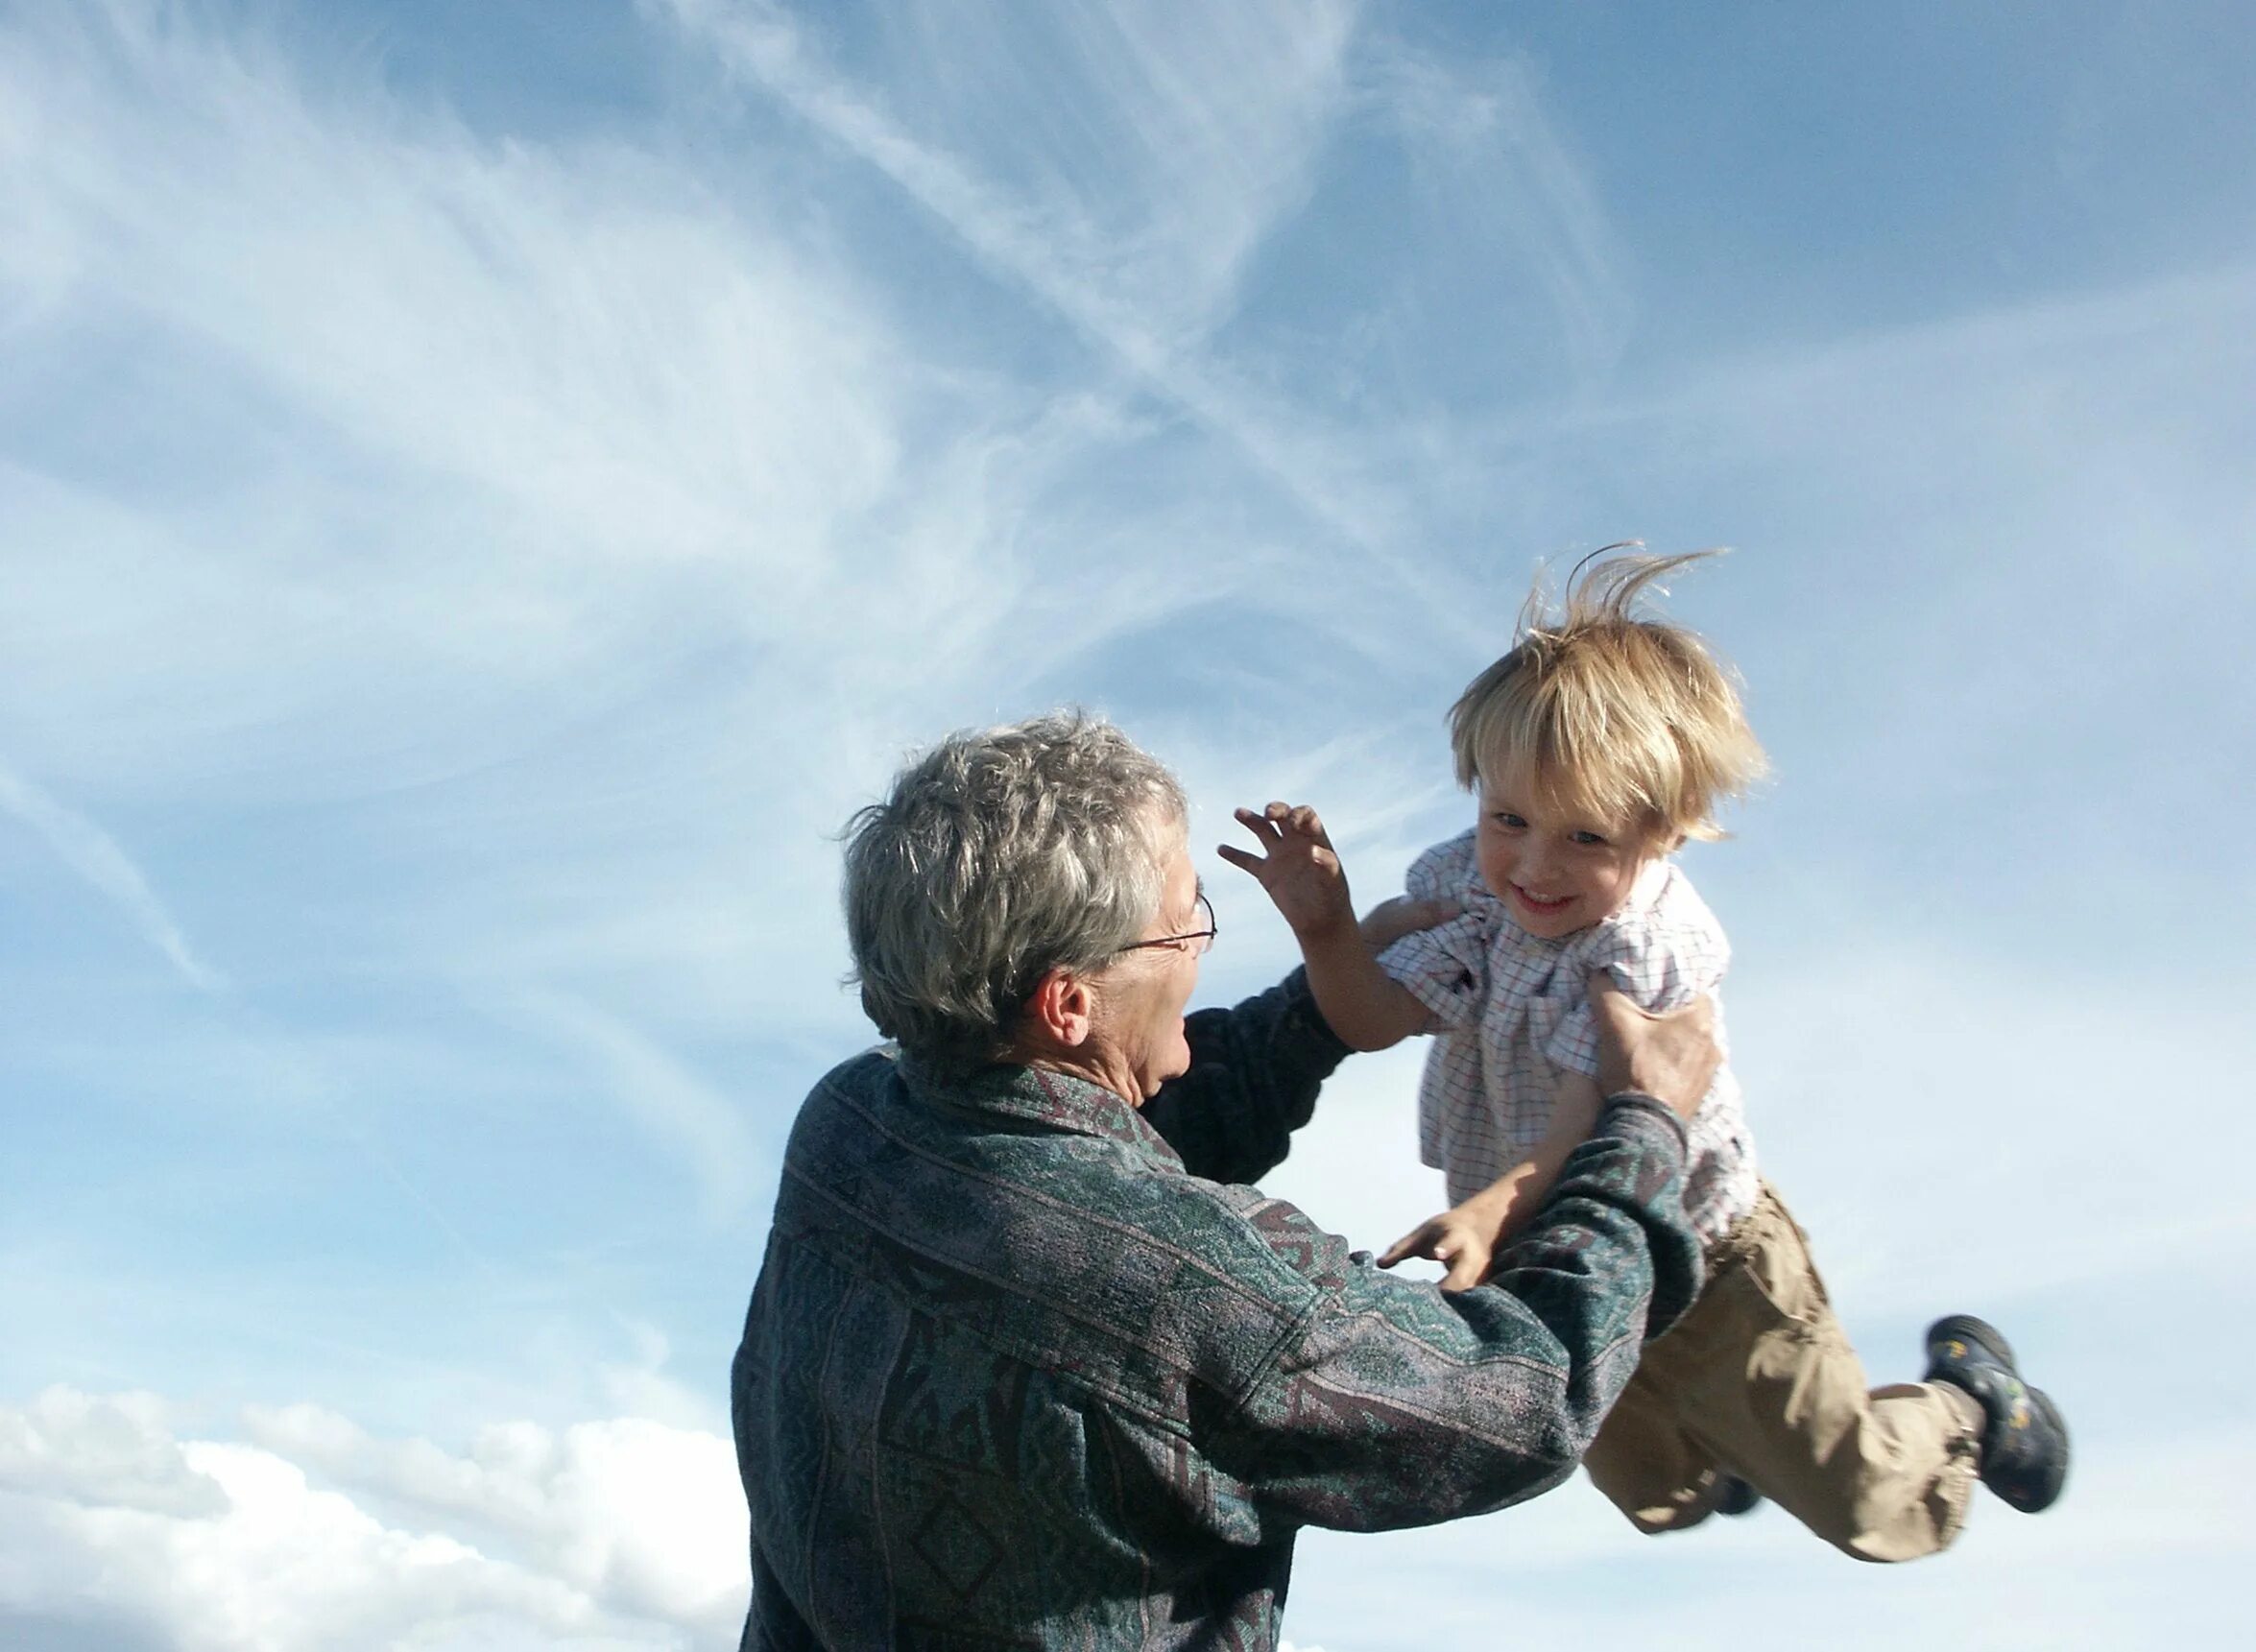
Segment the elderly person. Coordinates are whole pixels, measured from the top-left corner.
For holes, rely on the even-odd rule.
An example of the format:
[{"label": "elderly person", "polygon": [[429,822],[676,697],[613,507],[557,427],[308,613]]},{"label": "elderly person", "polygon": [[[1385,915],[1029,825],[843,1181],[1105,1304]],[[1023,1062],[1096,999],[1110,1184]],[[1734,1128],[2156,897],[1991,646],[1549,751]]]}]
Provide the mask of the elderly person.
[{"label": "elderly person", "polygon": [[1681,1209],[1683,1124],[1715,1062],[1703,1025],[1647,1021],[1609,1001],[1608,1108],[1488,1285],[1455,1295],[1382,1273],[1293,1208],[1247,1185],[1279,1162],[1345,1047],[1322,1021],[1300,974],[1233,1009],[1184,1014],[1214,928],[1187,848],[1186,799],[1168,772],[1107,725],[1068,714],[944,740],[851,825],[844,898],[864,1007],[894,1043],[837,1066],[809,1094],[791,1136],[769,1243],[733,1368],[733,1425],[750,1511],[755,1588],[746,1648],[1273,1646],[1298,1528],[1382,1529],[1492,1510],[1553,1486],[1571,1472],[1639,1357],[1697,1293],[1700,1251]]}]

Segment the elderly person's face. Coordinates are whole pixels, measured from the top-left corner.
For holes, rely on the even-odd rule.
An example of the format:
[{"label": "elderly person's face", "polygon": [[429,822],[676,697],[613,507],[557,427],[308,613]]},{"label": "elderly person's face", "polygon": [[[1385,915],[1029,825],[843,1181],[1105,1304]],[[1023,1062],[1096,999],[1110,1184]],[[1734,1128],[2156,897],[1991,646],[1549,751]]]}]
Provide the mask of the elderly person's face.
[{"label": "elderly person's face", "polygon": [[[1188,1070],[1189,1054],[1185,1036],[1184,1013],[1198,977],[1202,942],[1187,941],[1133,948],[1115,957],[1093,982],[1099,1000],[1090,1041],[1108,1059],[1106,1065],[1137,1088],[1124,1097],[1140,1104],[1156,1094],[1163,1083]],[[1197,877],[1187,843],[1178,830],[1164,839],[1170,846],[1160,857],[1165,877],[1159,912],[1143,933],[1146,939],[1185,935],[1207,926]]]}]

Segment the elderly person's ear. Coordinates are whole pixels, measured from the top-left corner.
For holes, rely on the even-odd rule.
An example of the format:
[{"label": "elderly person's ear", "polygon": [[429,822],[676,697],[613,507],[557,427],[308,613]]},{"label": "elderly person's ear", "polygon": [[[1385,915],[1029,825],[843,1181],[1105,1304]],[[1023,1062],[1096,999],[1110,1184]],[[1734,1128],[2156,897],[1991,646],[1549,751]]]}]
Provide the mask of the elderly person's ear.
[{"label": "elderly person's ear", "polygon": [[1052,1048],[1076,1048],[1086,1043],[1091,1036],[1094,1012],[1093,995],[1085,978],[1056,967],[1044,975],[1025,1003],[1022,1041],[1036,1040]]}]

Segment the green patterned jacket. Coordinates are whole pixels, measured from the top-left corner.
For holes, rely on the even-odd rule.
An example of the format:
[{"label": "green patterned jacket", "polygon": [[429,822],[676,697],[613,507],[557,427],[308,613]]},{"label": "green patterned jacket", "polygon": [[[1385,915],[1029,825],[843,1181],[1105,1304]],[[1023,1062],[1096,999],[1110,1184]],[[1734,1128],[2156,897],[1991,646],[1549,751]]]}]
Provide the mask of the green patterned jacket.
[{"label": "green patterned jacket", "polygon": [[1241,1005],[1188,1018],[1193,1067],[1141,1110],[1094,1086],[1025,1067],[992,1067],[950,1085],[882,1050],[834,1068],[804,1102],[790,1140],[772,1231],[733,1369],[732,1420],[751,1518],[755,1592],[745,1648],[1273,1647],[1298,1528],[1383,1529],[1487,1511],[1544,1491],[1569,1474],[1635,1366],[1641,1339],[1666,1329],[1698,1290],[1700,1255],[1681,1209],[1683,1133],[1671,1114],[1645,1098],[1617,1099],[1489,1285],[1457,1296],[1382,1272],[1291,1206],[1245,1185],[1278,1163],[1344,1048],[1322,1023],[1300,974]]}]

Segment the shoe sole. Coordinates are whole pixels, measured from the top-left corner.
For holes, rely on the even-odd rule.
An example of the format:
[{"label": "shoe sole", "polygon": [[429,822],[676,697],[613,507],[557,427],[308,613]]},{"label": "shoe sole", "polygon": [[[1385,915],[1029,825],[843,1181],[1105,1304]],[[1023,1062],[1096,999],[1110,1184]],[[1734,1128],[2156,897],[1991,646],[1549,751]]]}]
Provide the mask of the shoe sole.
[{"label": "shoe sole", "polygon": [[2056,1502],[2064,1490],[2072,1449],[2071,1440],[2063,1419],[2048,1395],[2034,1388],[2026,1388],[2032,1410],[2039,1413],[2054,1433],[2059,1443],[2055,1470],[2049,1482],[2038,1487],[2028,1498],[2011,1495],[1992,1485],[1992,1490],[2012,1507],[2025,1514],[2040,1513]]}]

